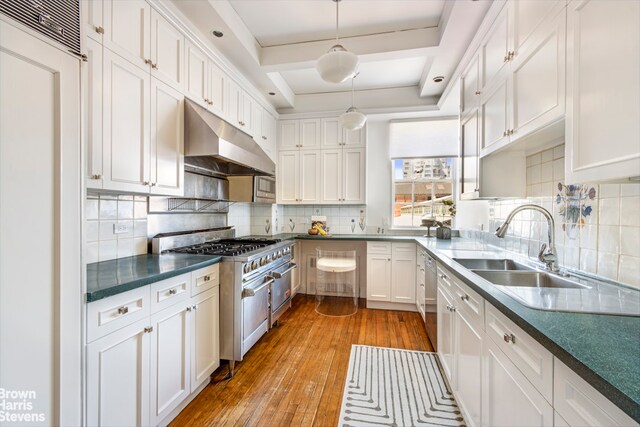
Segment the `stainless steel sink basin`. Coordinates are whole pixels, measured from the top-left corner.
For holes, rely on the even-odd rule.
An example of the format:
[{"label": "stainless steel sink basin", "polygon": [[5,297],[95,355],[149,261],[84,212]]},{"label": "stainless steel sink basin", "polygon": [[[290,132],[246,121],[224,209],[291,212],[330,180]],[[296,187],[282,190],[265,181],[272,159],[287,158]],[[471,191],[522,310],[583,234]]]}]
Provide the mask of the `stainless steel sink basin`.
[{"label": "stainless steel sink basin", "polygon": [[486,270],[471,270],[476,274],[482,277],[495,285],[501,286],[520,287],[545,288],[562,288],[585,289],[589,289],[588,286],[554,275],[543,272],[533,271],[508,271]]},{"label": "stainless steel sink basin", "polygon": [[533,270],[532,268],[509,259],[493,259],[471,258],[454,258],[452,259],[467,269],[476,270],[499,270],[506,271],[523,270],[521,271]]}]

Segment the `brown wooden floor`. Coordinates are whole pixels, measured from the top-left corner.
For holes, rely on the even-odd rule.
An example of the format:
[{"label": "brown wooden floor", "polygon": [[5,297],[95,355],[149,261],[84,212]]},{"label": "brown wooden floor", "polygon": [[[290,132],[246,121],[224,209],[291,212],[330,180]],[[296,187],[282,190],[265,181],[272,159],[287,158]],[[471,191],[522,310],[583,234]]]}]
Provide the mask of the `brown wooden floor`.
[{"label": "brown wooden floor", "polygon": [[280,326],[273,329],[252,348],[241,363],[236,365],[236,374],[232,380],[223,380],[227,370],[226,364],[215,373],[213,381],[197,396],[173,422],[170,426],[337,426],[351,345],[356,344],[370,345],[427,351],[433,351],[419,313],[368,309],[360,308],[355,315],[347,317],[329,317],[316,314],[314,298],[300,295],[294,298],[293,306],[280,320]]}]

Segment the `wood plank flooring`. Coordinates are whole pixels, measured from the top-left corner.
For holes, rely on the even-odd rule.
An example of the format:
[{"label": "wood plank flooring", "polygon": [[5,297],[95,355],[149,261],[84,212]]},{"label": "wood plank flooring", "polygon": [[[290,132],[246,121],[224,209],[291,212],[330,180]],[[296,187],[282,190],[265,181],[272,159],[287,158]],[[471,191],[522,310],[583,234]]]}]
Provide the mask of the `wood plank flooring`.
[{"label": "wood plank flooring", "polygon": [[433,351],[419,313],[409,312],[377,310],[360,308],[355,315],[347,317],[332,317],[319,315],[315,311],[315,298],[299,295],[294,298],[292,307],[280,320],[280,325],[269,332],[249,352],[241,363],[236,365],[236,375],[230,380],[223,379],[228,370],[226,364],[215,373],[212,381],[179,415],[169,426],[191,426],[337,426],[351,345],[358,344],[426,351]]}]

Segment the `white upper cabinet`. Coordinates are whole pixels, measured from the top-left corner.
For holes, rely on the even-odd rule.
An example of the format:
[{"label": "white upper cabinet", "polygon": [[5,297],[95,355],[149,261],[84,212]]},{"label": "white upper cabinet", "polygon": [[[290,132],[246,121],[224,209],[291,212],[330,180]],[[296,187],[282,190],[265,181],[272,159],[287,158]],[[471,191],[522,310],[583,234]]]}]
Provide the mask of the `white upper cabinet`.
[{"label": "white upper cabinet", "polygon": [[474,110],[468,115],[462,118],[460,123],[461,153],[460,194],[461,199],[468,199],[478,197],[479,189],[479,121],[478,119],[480,115],[478,110]]},{"label": "white upper cabinet", "polygon": [[300,153],[297,149],[296,151],[280,151],[279,153],[277,165],[277,198],[279,203],[296,203],[299,201],[300,171]]},{"label": "white upper cabinet", "polygon": [[104,46],[136,65],[148,70],[151,62],[151,44],[150,40],[151,8],[145,0],[104,0],[103,10],[104,16],[104,31],[103,40]]},{"label": "white upper cabinet", "polygon": [[267,154],[272,160],[276,161],[276,150],[277,121],[266,109],[262,109],[261,127],[262,127],[261,137],[258,138],[258,142]]},{"label": "white upper cabinet", "polygon": [[279,150],[298,150],[300,143],[300,122],[297,120],[280,120]]},{"label": "white upper cabinet", "polygon": [[342,144],[342,136],[341,129],[338,118],[336,117],[334,118],[322,118],[320,128],[321,126],[321,147],[331,149],[340,147]]},{"label": "white upper cabinet", "polygon": [[356,147],[364,147],[366,139],[365,132],[366,134],[366,125],[365,127],[355,130],[350,130],[342,128],[342,132],[343,146]]},{"label": "white upper cabinet", "polygon": [[508,5],[512,26],[512,43],[515,59],[519,54],[521,48],[530,41],[530,37],[534,34],[535,30],[545,21],[556,16],[559,11],[564,9],[566,3],[562,1],[519,0],[517,1],[511,1]]},{"label": "white upper cabinet", "polygon": [[565,175],[567,183],[623,180],[640,175],[640,75],[640,2],[620,0],[606,1],[573,1],[568,5],[567,28],[567,98]]},{"label": "white upper cabinet", "polygon": [[228,93],[229,79],[227,75],[216,65],[212,61],[208,61],[208,67],[207,72],[208,76],[207,83],[207,97],[209,100],[209,110],[220,117],[225,119],[228,115]]},{"label": "white upper cabinet", "polygon": [[229,80],[229,87],[228,121],[235,126],[244,132],[254,137],[254,131],[253,108],[255,102],[236,82]]},{"label": "white upper cabinet", "polygon": [[300,121],[300,148],[305,150],[310,149],[316,149],[320,148],[321,128],[320,130],[321,123],[321,119],[305,119]]},{"label": "white upper cabinet", "polygon": [[343,156],[341,147],[336,149],[331,149],[321,150],[321,162],[322,174],[321,191],[321,199],[323,203],[341,203],[343,196]]},{"label": "white upper cabinet", "polygon": [[480,46],[481,69],[480,76],[480,90],[485,91],[487,87],[503,70],[510,58],[510,37],[509,33],[510,19],[507,7],[504,7],[496,19],[482,42]]},{"label": "white upper cabinet", "polygon": [[366,149],[362,148],[349,148],[345,147],[342,151],[342,184],[343,191],[342,198],[342,202],[354,204],[366,204]]},{"label": "white upper cabinet", "polygon": [[184,130],[183,126],[184,104],[184,97],[181,93],[157,80],[152,78],[151,87],[151,117],[150,190],[152,194],[174,195],[179,196],[183,195],[184,159]]},{"label": "white upper cabinet", "polygon": [[255,140],[258,144],[262,146],[262,142],[266,140],[266,136],[263,131],[263,127],[262,123],[264,110],[261,105],[254,101],[251,105],[252,109],[252,134]]},{"label": "white upper cabinet", "polygon": [[82,21],[85,35],[99,42],[102,42],[104,30],[103,15],[103,1],[87,0],[81,0],[80,4],[81,10]]},{"label": "white upper cabinet", "polygon": [[277,178],[278,188],[277,195],[278,203],[297,204],[310,204],[319,203],[321,199],[321,154],[320,150],[314,150],[300,151],[302,150],[286,151],[280,151],[277,164]]},{"label": "white upper cabinet", "polygon": [[200,49],[191,43],[187,41],[185,50],[186,80],[186,85],[185,90],[186,94],[189,98],[205,107],[209,107],[208,72],[208,58]]},{"label": "white upper cabinet", "polygon": [[480,126],[480,143],[481,150],[486,150],[501,146],[508,143],[509,127],[510,120],[509,116],[510,112],[510,99],[509,86],[507,80],[500,80],[497,84],[489,90],[484,92],[481,101],[481,108],[480,115],[481,119]]},{"label": "white upper cabinet", "polygon": [[479,85],[480,62],[480,58],[477,53],[472,59],[466,69],[461,76],[461,106],[460,106],[462,114],[466,114],[479,106],[479,102],[481,93]]},{"label": "white upper cabinet", "polygon": [[321,202],[321,150],[308,150],[306,151],[300,151],[299,197],[299,202],[306,204],[311,204]]},{"label": "white upper cabinet", "polygon": [[81,63],[82,71],[83,119],[83,137],[85,141],[86,153],[86,184],[88,188],[102,189],[103,172],[102,155],[102,130],[103,98],[102,94],[103,86],[103,46],[93,39],[86,39],[84,46],[87,61]]},{"label": "white upper cabinet", "polygon": [[156,11],[152,9],[151,14],[151,72],[153,76],[161,80],[176,89],[182,91],[185,84],[185,39],[183,34]]}]

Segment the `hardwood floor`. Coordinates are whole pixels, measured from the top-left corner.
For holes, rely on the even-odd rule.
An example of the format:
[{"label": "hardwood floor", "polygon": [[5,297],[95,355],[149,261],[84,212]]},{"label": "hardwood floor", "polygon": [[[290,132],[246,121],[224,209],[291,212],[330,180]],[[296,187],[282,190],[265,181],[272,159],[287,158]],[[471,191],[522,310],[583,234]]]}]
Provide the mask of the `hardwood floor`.
[{"label": "hardwood floor", "polygon": [[226,362],[214,375],[214,379],[185,409],[170,425],[174,427],[189,426],[337,426],[351,345],[358,344],[427,351],[433,351],[426,334],[420,314],[412,312],[390,311],[360,308],[355,315],[347,317],[330,317],[316,314],[314,297],[299,295],[294,298],[292,307],[280,320],[280,326],[273,329],[252,348],[241,363],[236,365],[236,374],[232,380],[224,380],[227,369]]}]

